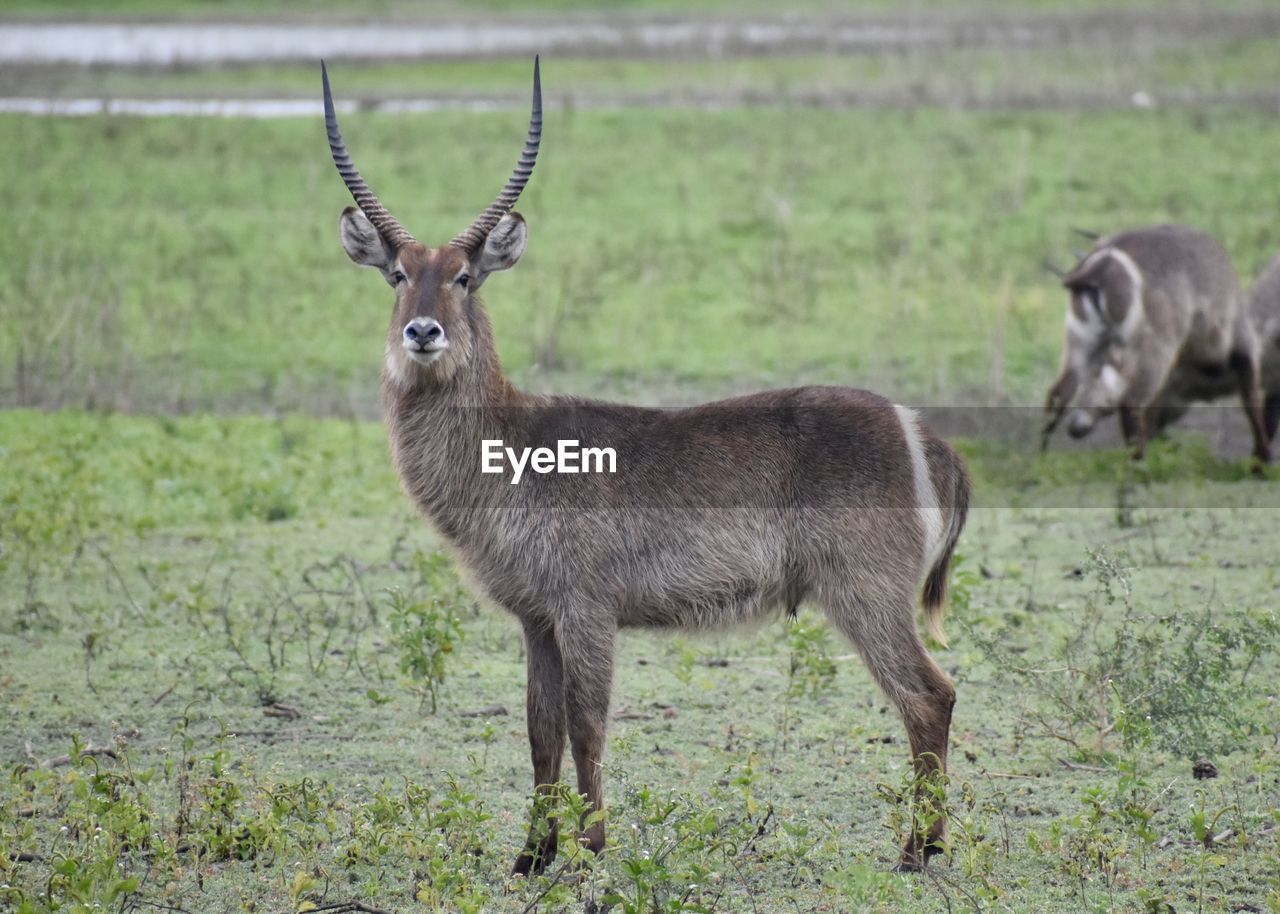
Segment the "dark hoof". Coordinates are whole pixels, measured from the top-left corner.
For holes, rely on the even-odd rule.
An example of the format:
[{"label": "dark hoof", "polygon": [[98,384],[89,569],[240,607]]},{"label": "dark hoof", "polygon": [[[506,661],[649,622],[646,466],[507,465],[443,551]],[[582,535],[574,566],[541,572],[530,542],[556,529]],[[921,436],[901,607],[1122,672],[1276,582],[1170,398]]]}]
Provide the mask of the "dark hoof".
[{"label": "dark hoof", "polygon": [[512,875],[519,876],[539,875],[543,872],[550,861],[546,860],[539,855],[527,853],[521,853],[516,859],[512,871]]},{"label": "dark hoof", "polygon": [[557,848],[557,839],[553,836],[542,841],[535,847],[527,848],[517,857],[512,870],[512,875],[520,876],[539,875],[555,860]]},{"label": "dark hoof", "polygon": [[918,873],[923,871],[932,857],[946,852],[946,846],[940,841],[932,841],[924,846],[922,855],[916,847],[909,846],[905,849],[899,862],[892,868],[892,872],[899,873]]}]

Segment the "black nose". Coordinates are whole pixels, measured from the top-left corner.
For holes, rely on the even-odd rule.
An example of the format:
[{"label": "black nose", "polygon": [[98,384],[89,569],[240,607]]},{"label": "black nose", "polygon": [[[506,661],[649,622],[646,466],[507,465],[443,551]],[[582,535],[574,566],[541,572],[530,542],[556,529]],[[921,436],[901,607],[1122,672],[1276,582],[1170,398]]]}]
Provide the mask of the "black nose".
[{"label": "black nose", "polygon": [[408,340],[420,343],[430,343],[440,338],[443,334],[443,329],[437,321],[417,319],[407,324],[404,329],[404,335]]}]

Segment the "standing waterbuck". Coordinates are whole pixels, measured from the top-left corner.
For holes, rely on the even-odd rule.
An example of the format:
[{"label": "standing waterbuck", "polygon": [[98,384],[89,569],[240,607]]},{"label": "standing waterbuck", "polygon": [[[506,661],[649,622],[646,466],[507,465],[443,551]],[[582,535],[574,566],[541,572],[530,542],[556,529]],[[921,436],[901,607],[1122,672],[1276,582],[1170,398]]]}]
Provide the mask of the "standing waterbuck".
[{"label": "standing waterbuck", "polygon": [[1160,225],[1097,238],[1091,251],[1061,279],[1069,294],[1061,372],[1048,393],[1042,448],[1069,408],[1067,428],[1073,438],[1088,434],[1099,419],[1118,410],[1123,436],[1137,458],[1142,456],[1147,439],[1183,414],[1191,402],[1213,399],[1234,392],[1240,394],[1253,437],[1255,458],[1265,463],[1271,456],[1264,429],[1260,345],[1246,311],[1236,275],[1225,250],[1210,236],[1185,226]]},{"label": "standing waterbuck", "polygon": [[[572,751],[578,787],[593,809],[603,809],[603,764],[617,630],[626,627],[709,629],[773,614],[811,598],[856,646],[872,674],[904,719],[921,788],[944,771],[955,688],[927,652],[915,626],[915,609],[922,601],[927,625],[938,639],[951,554],[964,523],[971,488],[959,457],[906,410],[870,392],[833,386],[778,390],[685,409],[650,409],[577,398],[534,396],[517,391],[501,371],[489,316],[475,293],[492,272],[512,268],[527,246],[526,220],[512,209],[534,166],[543,125],[539,73],[535,60],[532,114],[522,155],[499,197],[463,232],[439,248],[419,244],[386,210],[353,166],[338,126],[324,73],[326,126],[333,159],[356,203],[339,217],[339,240],[353,262],[378,269],[396,294],[383,362],[382,395],[392,452],[403,485],[493,601],[521,621],[527,656],[527,722],[536,792],[545,793],[559,781],[566,740]],[[498,441],[515,453],[564,443],[617,453],[615,473],[552,474],[537,466],[518,483],[481,466]],[[539,820],[537,803],[528,842],[513,864],[515,873],[540,872],[557,853],[557,822]],[[940,815],[908,840],[898,866],[917,870],[943,842],[944,824]],[[604,821],[596,816],[579,839],[595,854],[605,847]]]}]

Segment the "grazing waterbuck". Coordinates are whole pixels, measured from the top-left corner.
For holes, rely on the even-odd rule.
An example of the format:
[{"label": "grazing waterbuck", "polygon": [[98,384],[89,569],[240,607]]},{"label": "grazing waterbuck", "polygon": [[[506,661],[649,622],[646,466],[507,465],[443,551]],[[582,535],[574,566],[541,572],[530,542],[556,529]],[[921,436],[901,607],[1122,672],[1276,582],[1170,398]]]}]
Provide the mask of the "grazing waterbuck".
[{"label": "grazing waterbuck", "polygon": [[[513,207],[533,170],[542,130],[540,80],[535,60],[532,113],[522,156],[499,196],[461,234],[438,248],[418,243],[388,212],[353,166],[336,120],[326,71],[323,75],[326,123],[333,160],[358,206],[344,209],[338,223],[341,246],[355,263],[377,269],[395,292],[382,369],[382,398],[393,457],[404,487],[491,599],[520,620],[527,654],[527,722],[535,791],[546,792],[559,781],[566,741],[572,752],[579,790],[594,809],[603,809],[603,763],[617,631],[627,627],[709,629],[777,613],[810,598],[854,645],[905,723],[921,787],[944,770],[955,689],[926,650],[915,624],[916,606],[938,639],[951,555],[965,520],[971,487],[958,454],[922,426],[913,412],[867,391],[836,387],[777,390],[684,409],[642,408],[578,398],[528,395],[516,389],[502,373],[489,317],[476,293],[492,273],[514,267],[527,245],[527,225]],[[564,444],[617,453],[614,472],[552,473],[538,463],[518,482],[481,465],[498,443],[513,455]],[[557,853],[557,824],[538,820],[537,805],[529,839],[513,865],[515,873],[539,872]],[[905,844],[898,866],[917,870],[944,840],[941,816]],[[597,817],[580,838],[596,854],[605,847],[605,822]]]},{"label": "grazing waterbuck", "polygon": [[1249,290],[1247,308],[1250,319],[1262,349],[1262,384],[1264,396],[1264,423],[1267,442],[1274,441],[1280,422],[1280,255],[1276,255],[1267,263]]},{"label": "grazing waterbuck", "polygon": [[1097,238],[1092,249],[1061,280],[1069,292],[1061,370],[1047,396],[1042,448],[1069,408],[1067,431],[1075,438],[1088,434],[1100,418],[1118,411],[1124,439],[1141,458],[1147,439],[1184,413],[1191,402],[1213,399],[1234,392],[1240,394],[1253,437],[1255,458],[1266,463],[1271,455],[1263,424],[1260,344],[1247,314],[1236,274],[1224,249],[1210,236],[1185,226],[1159,225]]}]

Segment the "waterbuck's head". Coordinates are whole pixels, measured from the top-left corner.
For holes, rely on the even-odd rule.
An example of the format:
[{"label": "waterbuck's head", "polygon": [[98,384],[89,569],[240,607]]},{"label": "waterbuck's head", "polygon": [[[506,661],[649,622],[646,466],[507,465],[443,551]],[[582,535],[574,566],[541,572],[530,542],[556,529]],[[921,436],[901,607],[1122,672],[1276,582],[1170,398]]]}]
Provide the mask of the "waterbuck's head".
[{"label": "waterbuck's head", "polygon": [[1090,432],[1098,420],[1118,409],[1138,370],[1141,353],[1135,339],[1143,314],[1143,281],[1141,272],[1129,255],[1117,247],[1101,244],[1061,278],[1070,296],[1066,316],[1066,345],[1063,374],[1050,392],[1046,406],[1050,423],[1047,433],[1069,407],[1073,407],[1066,425],[1072,437],[1082,437]]},{"label": "waterbuck's head", "polygon": [[511,211],[533,170],[540,140],[542,117],[539,66],[535,57],[532,110],[526,141],[519,161],[498,197],[462,232],[445,245],[433,248],[418,242],[381,203],[354,167],[338,126],[326,69],[322,66],[326,126],[333,161],[358,206],[344,208],[339,220],[339,237],[344,250],[355,264],[377,268],[395,292],[395,303],[387,339],[386,369],[391,379],[449,380],[477,359],[478,349],[488,343],[488,319],[474,294],[492,272],[511,268],[520,258],[527,244],[527,227],[521,214]]}]

